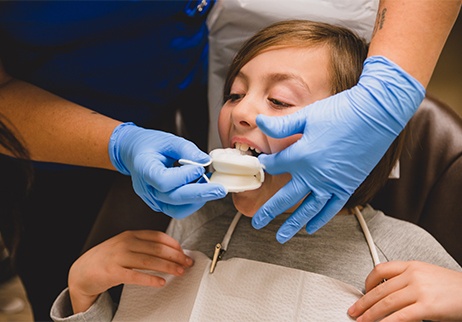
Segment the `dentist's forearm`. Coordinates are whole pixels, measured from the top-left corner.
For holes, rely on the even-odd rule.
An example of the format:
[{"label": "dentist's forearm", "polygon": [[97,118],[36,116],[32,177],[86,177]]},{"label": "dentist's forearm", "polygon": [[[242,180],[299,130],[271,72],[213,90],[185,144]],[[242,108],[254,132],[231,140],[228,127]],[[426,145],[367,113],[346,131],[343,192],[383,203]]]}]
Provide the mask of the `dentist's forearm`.
[{"label": "dentist's forearm", "polygon": [[369,56],[381,55],[386,57],[398,65],[415,78],[426,88],[429,82],[445,43],[459,13],[462,0],[381,0],[380,3],[375,27],[369,50]]},{"label": "dentist's forearm", "polygon": [[[0,112],[14,127],[13,131],[27,147],[33,160],[103,168],[114,169],[108,154],[108,142],[113,130],[120,122],[68,101],[33,85],[7,77],[3,73],[0,78]],[[0,147],[0,153],[7,154],[9,153]]]}]

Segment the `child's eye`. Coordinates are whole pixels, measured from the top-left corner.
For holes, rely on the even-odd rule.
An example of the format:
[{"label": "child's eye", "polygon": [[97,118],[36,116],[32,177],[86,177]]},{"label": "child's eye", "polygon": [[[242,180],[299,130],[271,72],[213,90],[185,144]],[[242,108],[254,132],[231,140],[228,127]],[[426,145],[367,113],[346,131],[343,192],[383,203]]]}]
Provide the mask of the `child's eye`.
[{"label": "child's eye", "polygon": [[268,98],[268,99],[273,105],[277,105],[275,106],[279,108],[287,107],[291,107],[293,105],[285,103],[273,98]]},{"label": "child's eye", "polygon": [[242,94],[231,93],[225,96],[225,102],[229,101],[234,102],[239,100],[243,98],[244,95]]}]

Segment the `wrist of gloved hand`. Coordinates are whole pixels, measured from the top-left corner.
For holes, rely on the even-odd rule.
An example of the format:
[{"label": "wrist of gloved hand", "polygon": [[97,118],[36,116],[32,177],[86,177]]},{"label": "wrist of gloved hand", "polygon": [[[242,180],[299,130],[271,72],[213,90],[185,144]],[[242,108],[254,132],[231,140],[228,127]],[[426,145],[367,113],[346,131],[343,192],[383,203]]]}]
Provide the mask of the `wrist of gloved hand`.
[{"label": "wrist of gloved hand", "polygon": [[121,157],[120,152],[121,151],[120,147],[120,143],[124,138],[127,134],[129,132],[138,128],[134,123],[130,122],[120,124],[114,129],[109,141],[108,151],[109,153],[110,161],[119,172],[125,175],[130,175],[130,171],[126,168]]},{"label": "wrist of gloved hand", "polygon": [[359,101],[362,95],[357,95],[356,102],[353,106],[358,109],[358,112],[371,117],[380,124],[393,129],[398,136],[409,120],[414,114],[425,96],[425,88],[418,81],[399,66],[384,56],[370,56],[365,61],[363,65],[363,70],[357,86],[369,94],[365,96],[363,101]]}]

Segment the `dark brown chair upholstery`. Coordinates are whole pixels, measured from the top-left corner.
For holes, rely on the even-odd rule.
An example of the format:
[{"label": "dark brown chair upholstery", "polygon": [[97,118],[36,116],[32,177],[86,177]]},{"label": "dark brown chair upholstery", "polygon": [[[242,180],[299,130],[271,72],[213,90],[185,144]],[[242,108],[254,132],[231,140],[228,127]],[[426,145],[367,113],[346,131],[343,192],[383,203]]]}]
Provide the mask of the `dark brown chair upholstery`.
[{"label": "dark brown chair upholstery", "polygon": [[400,161],[400,178],[396,180],[390,180],[371,203],[375,208],[383,210],[388,215],[412,222],[422,227],[432,234],[461,265],[462,263],[462,123],[462,118],[445,104],[433,98],[427,97],[423,102],[416,113],[408,124],[409,131]]},{"label": "dark brown chair upholstery", "polygon": [[162,213],[153,211],[133,190],[131,178],[120,174],[116,178],[114,183],[106,198],[90,233],[86,241],[83,252],[94,246],[126,230],[140,230],[145,229],[165,231],[170,221],[170,217]]}]

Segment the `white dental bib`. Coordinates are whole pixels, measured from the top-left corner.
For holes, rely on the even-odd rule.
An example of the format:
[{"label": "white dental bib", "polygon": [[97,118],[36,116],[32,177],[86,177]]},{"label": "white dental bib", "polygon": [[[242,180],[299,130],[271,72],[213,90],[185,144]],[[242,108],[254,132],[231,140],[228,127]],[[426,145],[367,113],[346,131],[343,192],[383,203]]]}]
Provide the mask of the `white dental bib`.
[{"label": "white dental bib", "polygon": [[[226,260],[221,260],[214,267],[215,255],[213,261],[200,251],[184,251],[195,260],[194,266],[186,270],[184,276],[178,277],[160,273],[153,273],[163,277],[167,282],[163,288],[156,288],[132,285],[125,285],[114,321],[134,320],[139,321],[287,321],[352,321],[347,312],[348,308],[364,295],[363,293],[351,285],[336,279],[323,275],[302,270],[237,257]],[[368,244],[375,266],[379,263],[377,251],[366,223],[359,209],[355,207],[354,212]],[[237,212],[221,243],[217,244],[222,246],[225,251],[241,214]]]},{"label": "white dental bib", "polygon": [[197,251],[186,251],[195,261],[194,266],[186,271],[185,276],[179,277],[163,274],[156,274],[164,277],[168,281],[162,289],[132,285],[125,285],[114,321],[354,321],[347,314],[347,309],[364,294],[352,286],[341,281],[322,275],[276,265],[239,258],[220,261],[213,274],[209,273],[211,261],[205,254]]}]

